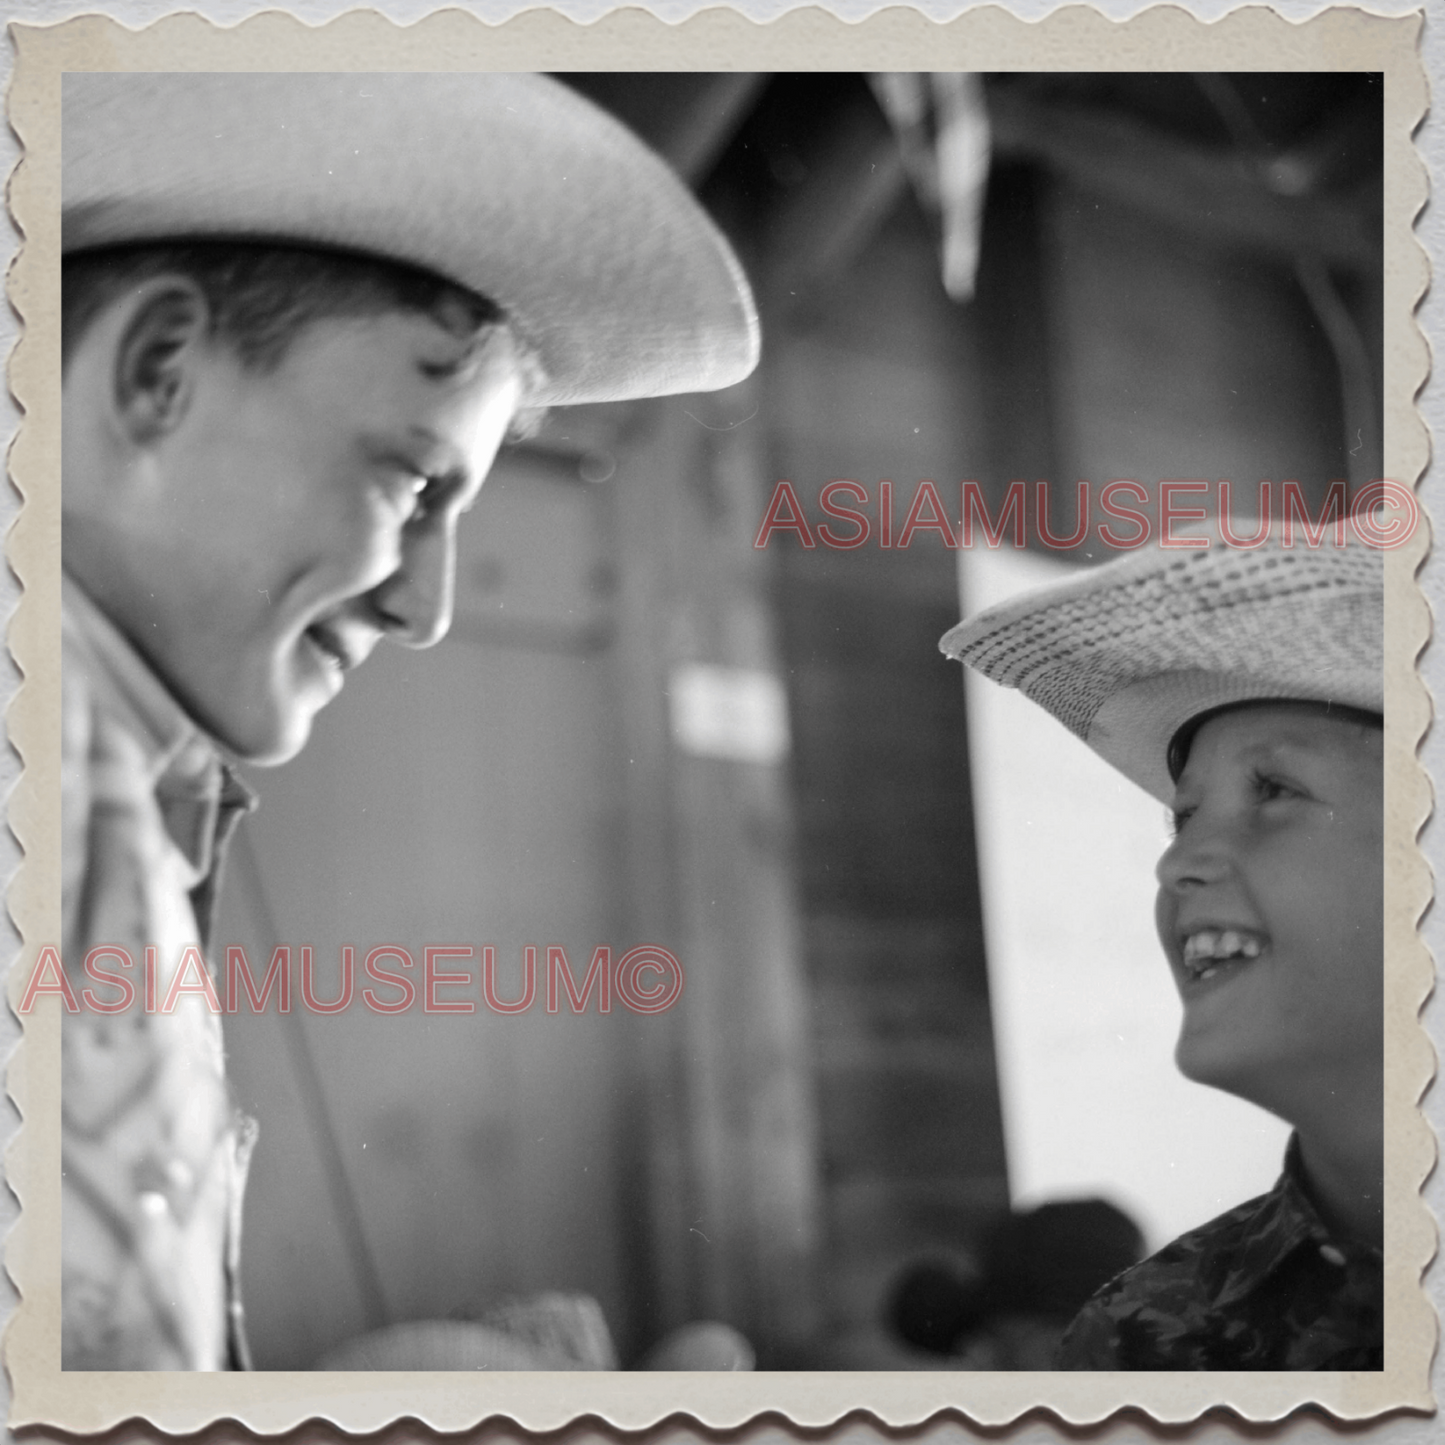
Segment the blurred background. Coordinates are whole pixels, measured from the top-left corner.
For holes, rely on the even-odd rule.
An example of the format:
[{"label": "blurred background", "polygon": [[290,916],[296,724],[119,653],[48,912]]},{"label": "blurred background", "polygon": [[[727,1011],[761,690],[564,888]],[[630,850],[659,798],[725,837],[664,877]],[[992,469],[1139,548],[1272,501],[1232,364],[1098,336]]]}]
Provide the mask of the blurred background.
[{"label": "blurred background", "polygon": [[[480,1316],[505,1298],[566,1289],[600,1300],[624,1364],[683,1321],[718,1318],[747,1334],[764,1368],[896,1368],[929,1363],[897,1338],[897,1281],[928,1261],[965,1286],[988,1275],[1002,1222],[1051,1202],[1100,1197],[1130,1216],[1150,1250],[1273,1182],[1285,1134],[1277,1120],[1176,1078],[1170,1061],[1178,1011],[1152,931],[1153,861],[1166,842],[1162,813],[1018,696],[963,680],[936,640],[967,610],[1112,554],[1075,514],[1076,483],[1134,479],[1151,499],[1164,479],[1295,480],[1315,508],[1337,479],[1355,491],[1380,473],[1381,81],[1371,74],[897,76],[631,74],[561,76],[642,134],[681,172],[737,248],[758,295],[765,350],[756,376],[723,394],[553,412],[535,437],[504,452],[461,536],[456,623],[433,653],[383,649],[328,710],[298,762],[251,777],[263,800],[234,854],[215,947],[243,946],[258,979],[276,944],[315,948],[317,994],[337,996],[341,950],[428,947],[495,947],[500,995],[520,995],[524,947],[540,949],[539,1000],[523,1014],[489,1011],[477,983],[442,990],[473,1013],[243,1009],[225,1023],[234,1087],[262,1126],[245,1207],[244,1289],[258,1367],[306,1368],[339,1343],[390,1322]],[[683,962],[686,992],[667,1013],[545,1009],[546,947],[563,947],[579,982],[599,945],[621,954],[659,943]],[[1012,481],[1028,483],[1027,547],[951,549],[937,527],[895,544],[925,478],[957,527],[960,481],[973,479],[996,511]],[[823,545],[821,489],[838,478],[858,483],[872,534],[853,549]],[[794,487],[804,522],[753,543],[780,480]],[[893,547],[879,545],[882,482],[893,484]],[[1043,524],[1067,549],[1040,546],[1035,484],[1047,482]]]}]

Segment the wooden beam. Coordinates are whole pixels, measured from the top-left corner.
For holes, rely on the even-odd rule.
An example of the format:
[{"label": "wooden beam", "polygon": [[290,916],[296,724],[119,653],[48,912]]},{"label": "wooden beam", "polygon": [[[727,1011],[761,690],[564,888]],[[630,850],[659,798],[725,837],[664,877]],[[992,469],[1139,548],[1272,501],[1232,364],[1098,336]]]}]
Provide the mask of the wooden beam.
[{"label": "wooden beam", "polygon": [[995,158],[1034,159],[1083,188],[1137,210],[1208,245],[1255,251],[1291,262],[1306,248],[1331,265],[1369,271],[1380,267],[1378,229],[1361,209],[1317,196],[1280,194],[1267,188],[1254,167],[1237,152],[1199,146],[1160,135],[1138,122],[1076,105],[1045,103],[996,87],[988,95]]},{"label": "wooden beam", "polygon": [[741,72],[695,73],[656,72],[562,73],[561,79],[613,114],[666,159],[691,185],[698,185],[719,158],[746,117],[769,78],[766,74]]},{"label": "wooden beam", "polygon": [[679,105],[670,136],[661,151],[685,179],[695,186],[705,178],[722,155],[751,110],[768,79],[766,75],[755,73],[716,73],[695,78],[700,82],[685,104]]},{"label": "wooden beam", "polygon": [[896,205],[908,182],[896,138],[875,102],[861,87],[857,98],[842,111],[820,150],[804,159],[810,175],[773,213],[765,232],[765,263],[772,293],[784,310],[803,302],[811,291],[842,273],[863,250]]}]

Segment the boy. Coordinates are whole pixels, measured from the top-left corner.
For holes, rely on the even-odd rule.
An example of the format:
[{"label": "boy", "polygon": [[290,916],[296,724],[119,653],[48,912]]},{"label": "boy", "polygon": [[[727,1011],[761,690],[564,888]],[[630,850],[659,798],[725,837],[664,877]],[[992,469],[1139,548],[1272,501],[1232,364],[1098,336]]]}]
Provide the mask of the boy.
[{"label": "boy", "polygon": [[748,287],[725,241],[670,171],[631,134],[564,87],[535,75],[69,74],[63,94],[63,959],[75,983],[159,963],[146,1006],[117,1019],[110,983],[63,1021],[62,1365],[68,1369],[214,1369],[246,1363],[236,1282],[241,1195],[252,1128],[230,1105],[218,1021],[196,990],[226,834],[251,801],[228,760],[282,763],[304,746],[313,718],[381,640],[426,648],[450,623],[456,529],[517,412],[529,408],[718,388],[742,379],[756,362],[757,328]]},{"label": "boy", "polygon": [[1175,837],[1160,862],[1156,923],[1185,1012],[1176,1058],[1182,1073],[1276,1112],[1294,1127],[1282,1177],[1272,1191],[1193,1231],[1107,1285],[1080,1313],[1063,1340],[1057,1365],[1072,1369],[1378,1369],[1382,1367],[1383,1007],[1382,555],[1361,545],[1284,548],[1277,531],[1255,550],[1144,551],[972,618],[945,636],[942,650],[1032,698],[1171,810]]}]

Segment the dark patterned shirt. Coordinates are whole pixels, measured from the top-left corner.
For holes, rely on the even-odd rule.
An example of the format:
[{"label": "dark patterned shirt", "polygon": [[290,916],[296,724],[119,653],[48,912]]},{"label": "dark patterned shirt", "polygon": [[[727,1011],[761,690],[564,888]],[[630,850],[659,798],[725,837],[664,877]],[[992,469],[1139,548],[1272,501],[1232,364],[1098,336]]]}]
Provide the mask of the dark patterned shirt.
[{"label": "dark patterned shirt", "polygon": [[1056,1368],[1075,1370],[1377,1370],[1383,1368],[1383,1282],[1381,1253],[1372,1247],[1331,1236],[1303,1189],[1297,1137],[1291,1139],[1281,1179],[1269,1193],[1239,1206],[1174,1242],[1101,1289],[1074,1320],[1061,1343]]}]

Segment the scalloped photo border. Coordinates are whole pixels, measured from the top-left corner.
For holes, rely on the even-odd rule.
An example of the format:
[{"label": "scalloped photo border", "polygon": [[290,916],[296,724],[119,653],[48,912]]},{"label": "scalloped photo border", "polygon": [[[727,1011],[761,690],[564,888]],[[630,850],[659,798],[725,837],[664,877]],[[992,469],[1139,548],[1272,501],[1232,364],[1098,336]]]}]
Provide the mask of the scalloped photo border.
[{"label": "scalloped photo border", "polygon": [[[15,1006],[39,941],[60,937],[60,77],[65,70],[939,70],[1372,70],[1385,74],[1385,475],[1416,487],[1428,462],[1428,434],[1414,403],[1430,360],[1414,311],[1428,284],[1428,261],[1411,228],[1427,197],[1426,171],[1410,140],[1427,107],[1426,77],[1417,51],[1423,16],[1391,18],[1341,8],[1295,23],[1264,7],[1244,8],[1210,24],[1163,5],[1122,23],[1077,5],[1029,23],[991,6],[944,24],[898,8],[849,25],[818,9],[797,10],[764,25],[718,8],[671,26],[640,10],[621,10],[585,26],[550,11],[531,11],[496,26],[452,9],[405,27],[363,10],[314,28],[275,11],[224,29],[189,13],[134,31],[98,15],[46,27],[10,26],[17,57],[8,116],[24,150],[8,196],[22,244],[7,287],[24,332],[10,359],[9,384],[25,417],[9,465],[24,505],[6,547],[24,592],[8,641],[24,681],[7,718],[25,772],[11,799],[9,821],[26,857],[7,900],[24,945],[10,972],[10,1003]],[[1437,1238],[1419,1189],[1434,1163],[1435,1143],[1417,1105],[1434,1072],[1434,1052],[1418,1020],[1434,971],[1416,927],[1432,896],[1432,879],[1416,840],[1432,806],[1429,780],[1415,757],[1431,712],[1415,663],[1430,634],[1429,609],[1414,579],[1430,545],[1423,526],[1406,546],[1386,553],[1386,1367],[1382,1372],[1016,1373],[393,1373],[67,1373],[60,1370],[59,1237],[60,1014],[38,1006],[8,1069],[8,1088],[23,1121],[5,1164],[22,1211],[4,1257],[21,1299],[3,1342],[13,1393],[10,1423],[93,1433],[135,1418],[177,1435],[227,1417],[267,1434],[319,1419],[356,1433],[408,1418],[450,1432],[500,1418],[544,1432],[590,1417],[630,1431],[682,1416],[717,1429],[767,1417],[811,1429],[863,1414],[897,1428],[945,1415],[996,1428],[1041,1409],[1081,1426],[1132,1408],[1160,1422],[1186,1422],[1223,1407],[1250,1421],[1275,1421],[1308,1404],[1354,1422],[1401,1409],[1432,1411],[1429,1372],[1437,1325],[1420,1283]]]}]

